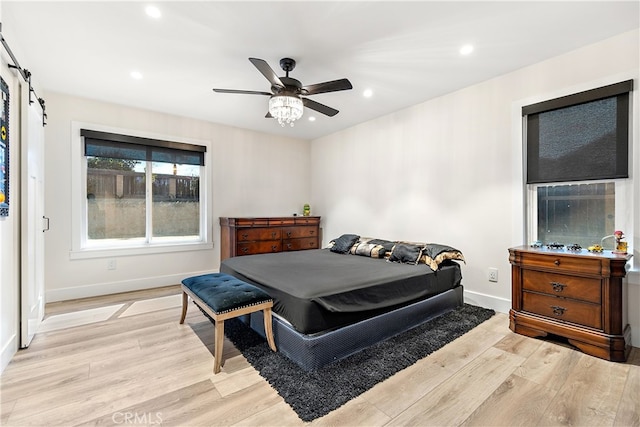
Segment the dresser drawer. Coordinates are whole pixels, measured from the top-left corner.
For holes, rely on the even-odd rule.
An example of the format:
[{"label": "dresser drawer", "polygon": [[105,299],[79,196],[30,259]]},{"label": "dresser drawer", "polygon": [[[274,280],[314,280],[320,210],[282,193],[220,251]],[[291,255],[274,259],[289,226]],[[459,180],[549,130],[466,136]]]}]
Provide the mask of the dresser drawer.
[{"label": "dresser drawer", "polygon": [[278,226],[289,225],[293,225],[296,223],[295,218],[291,217],[292,218],[270,218],[269,221],[269,226]]},{"label": "dresser drawer", "polygon": [[531,291],[579,300],[586,301],[598,304],[601,302],[601,281],[598,279],[585,278],[554,273],[535,271],[523,269],[522,274],[524,291]]},{"label": "dresser drawer", "polygon": [[264,227],[268,226],[269,222],[268,218],[231,218],[227,221],[232,223],[236,227]]},{"label": "dresser drawer", "polygon": [[549,269],[555,271],[573,274],[588,274],[601,276],[602,271],[601,261],[598,257],[580,256],[582,257],[561,254],[555,255],[551,252],[543,253],[532,253],[526,252],[520,254],[520,264],[526,267],[535,267]]},{"label": "dresser drawer", "polygon": [[236,238],[237,242],[259,241],[262,240],[276,240],[281,239],[281,228],[241,228],[236,230]]},{"label": "dresser drawer", "polygon": [[598,329],[602,329],[601,306],[585,302],[534,293],[527,292],[523,292],[523,310],[532,313],[559,320],[578,324]]},{"label": "dresser drawer", "polygon": [[277,252],[281,252],[282,245],[280,239],[275,241],[258,241],[243,243],[238,243],[236,251],[238,255],[247,255],[263,253]]},{"label": "dresser drawer", "polygon": [[300,238],[307,237],[312,237],[316,238],[318,233],[318,227],[314,226],[297,226],[293,227],[282,227],[282,239]]},{"label": "dresser drawer", "polygon": [[295,224],[306,225],[318,225],[319,223],[319,217],[306,217],[302,216],[304,217],[295,217]]},{"label": "dresser drawer", "polygon": [[283,239],[283,251],[293,251],[309,249],[318,249],[318,239],[314,237],[315,238]]}]

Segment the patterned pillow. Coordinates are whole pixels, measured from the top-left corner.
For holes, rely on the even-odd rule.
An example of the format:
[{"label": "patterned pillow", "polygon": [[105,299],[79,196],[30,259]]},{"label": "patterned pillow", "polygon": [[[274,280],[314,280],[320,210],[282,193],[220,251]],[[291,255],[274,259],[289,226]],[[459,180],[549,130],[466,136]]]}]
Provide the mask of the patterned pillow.
[{"label": "patterned pillow", "polygon": [[374,258],[385,258],[392,250],[394,243],[386,240],[369,238],[360,238],[358,242],[351,247],[350,253],[355,255],[366,256]]},{"label": "patterned pillow", "polygon": [[334,242],[330,249],[330,251],[343,254],[347,253],[358,239],[360,236],[353,234],[344,234],[332,242]]},{"label": "patterned pillow", "polygon": [[434,271],[438,269],[440,264],[446,260],[458,260],[466,262],[461,251],[446,245],[429,243],[424,246],[421,261],[430,266],[430,268]]},{"label": "patterned pillow", "polygon": [[397,243],[393,248],[389,261],[416,265],[418,263],[421,257],[423,248],[421,246],[402,243]]}]

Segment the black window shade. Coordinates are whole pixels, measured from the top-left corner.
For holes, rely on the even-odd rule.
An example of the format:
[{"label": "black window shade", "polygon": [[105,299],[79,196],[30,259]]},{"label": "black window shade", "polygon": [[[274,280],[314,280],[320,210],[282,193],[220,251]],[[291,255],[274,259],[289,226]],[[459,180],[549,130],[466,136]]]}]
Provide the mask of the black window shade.
[{"label": "black window shade", "polygon": [[207,147],[198,145],[130,136],[90,130],[81,129],[81,134],[84,138],[85,148],[85,156],[93,156],[132,160],[197,165],[204,166],[204,153]]},{"label": "black window shade", "polygon": [[522,112],[526,119],[527,184],[605,179],[625,178],[629,176],[628,166],[629,114],[629,93],[633,88],[633,79],[623,82],[523,107]]}]

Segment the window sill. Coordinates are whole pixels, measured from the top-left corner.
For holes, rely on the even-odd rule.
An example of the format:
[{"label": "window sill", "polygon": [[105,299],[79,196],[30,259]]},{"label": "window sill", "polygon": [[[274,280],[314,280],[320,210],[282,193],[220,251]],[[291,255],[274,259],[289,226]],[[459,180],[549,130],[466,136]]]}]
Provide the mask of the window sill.
[{"label": "window sill", "polygon": [[213,248],[213,243],[191,242],[186,243],[177,243],[149,245],[127,246],[110,247],[88,248],[77,250],[73,250],[69,252],[69,259],[74,260],[103,258],[141,255],[147,255],[171,253],[191,251],[209,250]]}]

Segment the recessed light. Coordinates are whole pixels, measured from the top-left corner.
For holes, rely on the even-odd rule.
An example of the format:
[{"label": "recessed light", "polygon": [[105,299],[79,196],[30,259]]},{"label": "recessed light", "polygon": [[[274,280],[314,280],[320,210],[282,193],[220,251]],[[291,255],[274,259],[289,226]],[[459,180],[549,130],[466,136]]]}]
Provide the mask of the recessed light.
[{"label": "recessed light", "polygon": [[365,91],[364,89],[363,95],[364,97],[368,98],[372,97],[373,93],[372,89],[366,89]]},{"label": "recessed light", "polygon": [[459,51],[461,55],[469,55],[474,49],[473,45],[469,44],[466,44],[461,47]]},{"label": "recessed light", "polygon": [[309,116],[308,120],[312,122],[316,120],[316,117],[314,116]]},{"label": "recessed light", "polygon": [[130,74],[130,76],[134,79],[139,80],[143,78],[143,76],[141,72],[137,71],[132,71]]},{"label": "recessed light", "polygon": [[161,16],[162,15],[160,11],[157,7],[150,5],[145,8],[145,10],[146,14],[151,17],[155,19],[159,19]]}]

